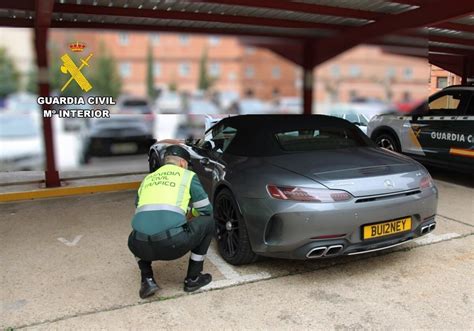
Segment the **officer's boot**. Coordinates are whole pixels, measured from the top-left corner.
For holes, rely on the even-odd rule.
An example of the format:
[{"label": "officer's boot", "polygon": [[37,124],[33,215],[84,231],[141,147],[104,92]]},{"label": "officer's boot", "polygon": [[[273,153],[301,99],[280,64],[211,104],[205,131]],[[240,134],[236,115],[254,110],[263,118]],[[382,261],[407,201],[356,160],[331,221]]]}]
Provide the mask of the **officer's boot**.
[{"label": "officer's boot", "polygon": [[155,293],[160,289],[156,283],[153,277],[153,272],[151,266],[151,261],[138,260],[138,264],[141,271],[141,286],[139,292],[139,296],[143,299],[153,295]]},{"label": "officer's boot", "polygon": [[204,286],[208,284],[212,281],[212,276],[209,274],[202,274],[203,266],[203,260],[197,261],[193,260],[193,256],[198,256],[203,258],[203,256],[192,254],[191,253],[191,257],[189,261],[188,270],[187,276],[184,282],[184,292],[191,292],[195,291]]}]

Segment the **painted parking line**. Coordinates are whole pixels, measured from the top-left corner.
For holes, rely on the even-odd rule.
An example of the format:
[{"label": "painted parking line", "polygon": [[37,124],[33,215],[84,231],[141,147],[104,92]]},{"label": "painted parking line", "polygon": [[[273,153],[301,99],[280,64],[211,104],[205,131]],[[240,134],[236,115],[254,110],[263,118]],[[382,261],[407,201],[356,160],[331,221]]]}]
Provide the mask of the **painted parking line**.
[{"label": "painted parking line", "polygon": [[250,282],[253,282],[271,278],[271,274],[265,271],[260,272],[246,275],[242,275],[237,272],[233,266],[224,261],[211,245],[208,251],[207,256],[210,261],[219,271],[225,278],[225,279],[214,281],[208,285],[202,288],[203,291],[233,286]]},{"label": "painted parking line", "polygon": [[242,276],[236,271],[235,271],[233,267],[221,258],[219,254],[215,251],[214,247],[211,246],[208,251],[207,254],[208,259],[211,261],[226,279],[237,279]]}]

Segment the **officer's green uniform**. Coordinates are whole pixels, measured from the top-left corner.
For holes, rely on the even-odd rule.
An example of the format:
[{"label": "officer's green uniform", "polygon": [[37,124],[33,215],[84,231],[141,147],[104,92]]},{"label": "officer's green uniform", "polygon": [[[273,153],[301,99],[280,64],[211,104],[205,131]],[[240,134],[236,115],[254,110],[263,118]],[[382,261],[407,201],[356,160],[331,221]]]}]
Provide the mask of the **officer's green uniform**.
[{"label": "officer's green uniform", "polygon": [[[128,246],[132,253],[139,259],[138,263],[142,274],[142,279],[153,277],[151,266],[151,261],[158,260],[174,260],[191,251],[187,277],[194,277],[202,271],[203,261],[211,241],[214,230],[214,222],[211,216],[212,207],[206,194],[196,174],[191,171],[172,164],[167,164],[147,176],[143,181],[138,191],[136,203],[137,208],[132,221],[133,230],[129,237]],[[186,217],[188,206],[192,206],[192,212],[195,217],[188,223]]]}]

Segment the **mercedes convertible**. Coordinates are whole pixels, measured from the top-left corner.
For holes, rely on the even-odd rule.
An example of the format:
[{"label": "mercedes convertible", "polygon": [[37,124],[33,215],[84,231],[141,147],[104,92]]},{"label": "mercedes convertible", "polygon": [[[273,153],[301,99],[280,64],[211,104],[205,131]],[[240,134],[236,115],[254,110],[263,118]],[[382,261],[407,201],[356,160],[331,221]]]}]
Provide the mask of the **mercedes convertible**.
[{"label": "mercedes convertible", "polygon": [[[272,257],[296,259],[314,259],[366,253],[386,249],[403,244],[434,230],[438,196],[437,189],[429,173],[421,164],[406,156],[378,147],[354,125],[343,119],[319,115],[244,115],[226,118],[213,125],[200,140],[181,142],[192,156],[191,169],[197,173],[213,204],[219,253],[227,262],[236,265],[254,262],[259,255]],[[155,143],[149,150],[149,171],[155,171],[162,163],[164,148],[177,141],[168,140]]]}]

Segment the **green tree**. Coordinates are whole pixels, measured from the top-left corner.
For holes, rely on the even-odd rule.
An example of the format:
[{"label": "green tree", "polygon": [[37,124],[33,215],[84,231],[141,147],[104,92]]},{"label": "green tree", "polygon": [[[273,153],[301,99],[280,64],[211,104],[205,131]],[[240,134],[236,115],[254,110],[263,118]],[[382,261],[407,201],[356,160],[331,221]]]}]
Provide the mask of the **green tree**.
[{"label": "green tree", "polygon": [[17,91],[19,86],[19,73],[16,68],[12,58],[9,57],[5,48],[0,48],[0,98],[6,97],[7,95]]},{"label": "green tree", "polygon": [[147,94],[149,98],[153,100],[155,99],[157,95],[154,82],[154,71],[153,56],[153,52],[151,44],[150,43],[148,47],[147,60],[147,75],[146,79],[147,89]]},{"label": "green tree", "polygon": [[26,91],[33,94],[38,94],[38,76],[37,69],[34,67],[32,67],[29,71],[27,75],[27,80],[25,88]]},{"label": "green tree", "polygon": [[211,88],[213,84],[214,84],[216,79],[210,76],[208,72],[208,60],[207,49],[204,49],[201,56],[199,66],[199,70],[198,89],[201,90],[206,91]]},{"label": "green tree", "polygon": [[106,52],[104,44],[100,44],[99,53],[93,62],[91,63],[89,71],[90,82],[93,87],[91,91],[97,95],[111,96],[117,98],[121,92],[122,84],[121,78],[118,72],[117,65],[115,58]]}]

